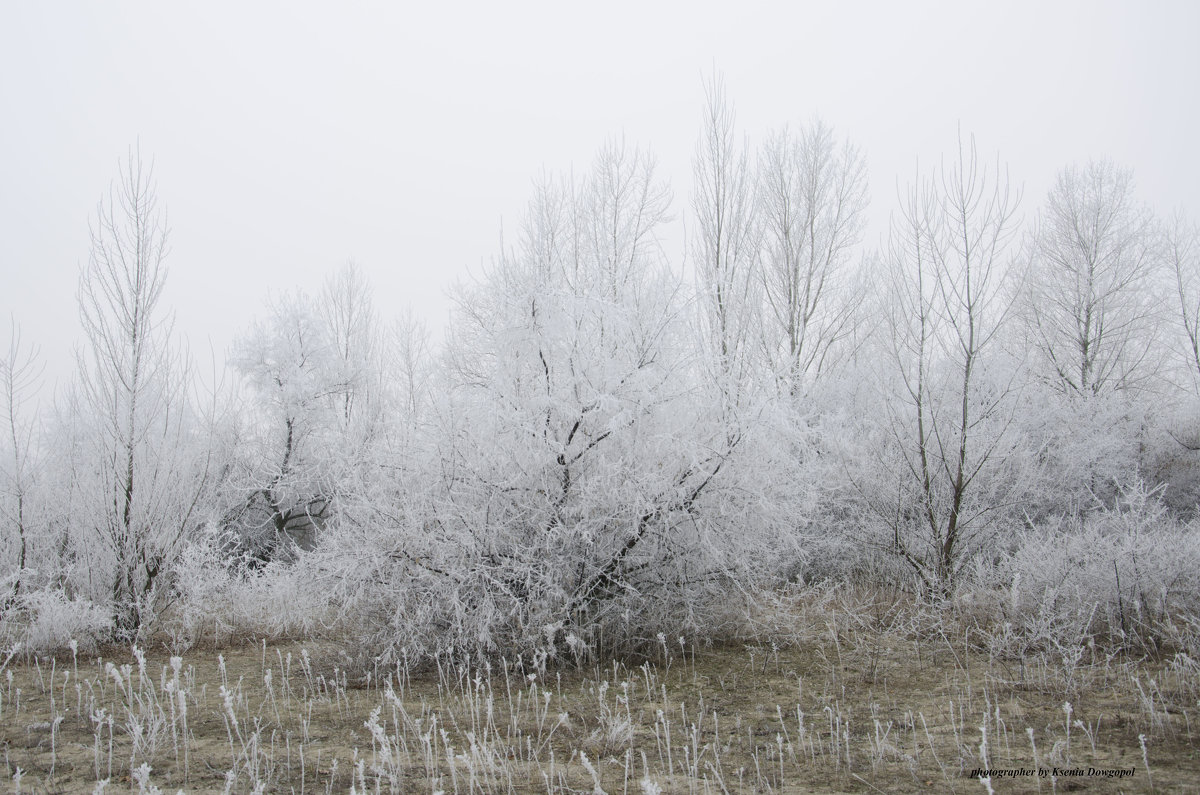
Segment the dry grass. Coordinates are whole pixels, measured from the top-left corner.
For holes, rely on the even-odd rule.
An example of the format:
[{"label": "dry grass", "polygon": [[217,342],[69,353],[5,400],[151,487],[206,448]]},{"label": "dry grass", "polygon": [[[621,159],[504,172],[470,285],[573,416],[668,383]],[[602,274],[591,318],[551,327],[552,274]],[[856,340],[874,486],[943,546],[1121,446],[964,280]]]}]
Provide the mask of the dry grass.
[{"label": "dry grass", "polygon": [[[799,603],[781,606],[743,643],[699,648],[684,639],[660,637],[649,658],[539,670],[498,660],[479,664],[442,660],[420,671],[403,664],[384,670],[346,672],[342,650],[328,645],[254,643],[220,652],[193,650],[185,657],[108,648],[102,657],[12,658],[0,678],[0,735],[9,790],[30,793],[113,791],[260,792],[664,792],[1047,792],[1195,792],[1200,759],[1196,739],[1198,674],[1187,658],[1146,662],[1096,654],[1076,661],[989,659],[977,642],[926,625],[896,600],[875,598],[854,604]],[[984,782],[972,770],[1046,769],[1048,775]],[[1126,779],[1086,776],[1088,768],[1134,770]]]}]

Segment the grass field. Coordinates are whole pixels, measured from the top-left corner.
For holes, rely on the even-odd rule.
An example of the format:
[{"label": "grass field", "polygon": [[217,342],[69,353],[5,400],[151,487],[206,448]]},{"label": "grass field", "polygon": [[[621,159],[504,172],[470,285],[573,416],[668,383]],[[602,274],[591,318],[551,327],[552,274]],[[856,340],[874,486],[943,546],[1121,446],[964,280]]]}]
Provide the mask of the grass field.
[{"label": "grass field", "polygon": [[[10,656],[0,679],[0,730],[7,791],[29,793],[119,792],[578,792],[589,793],[852,792],[1200,792],[1198,674],[1190,658],[1139,659],[1089,650],[1078,660],[989,659],[970,636],[923,630],[895,600],[860,601],[855,610],[797,605],[793,616],[774,616],[775,632],[713,647],[661,635],[645,658],[534,668],[501,660],[346,668],[351,651],[329,642],[251,641],[229,649],[195,648],[178,657],[163,649],[112,648],[29,660]],[[975,770],[991,769],[990,782]]]}]

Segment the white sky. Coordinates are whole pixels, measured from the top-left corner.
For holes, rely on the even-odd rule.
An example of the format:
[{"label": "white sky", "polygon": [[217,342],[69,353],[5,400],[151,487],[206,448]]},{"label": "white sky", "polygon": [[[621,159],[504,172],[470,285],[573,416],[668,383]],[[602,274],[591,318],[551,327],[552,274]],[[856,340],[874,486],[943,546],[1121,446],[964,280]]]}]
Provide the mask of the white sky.
[{"label": "white sky", "polygon": [[[447,316],[446,286],[496,253],[501,225],[515,230],[533,178],[542,170],[586,169],[596,149],[614,133],[654,150],[674,189],[676,217],[687,213],[705,73],[722,71],[742,129],[754,139],[769,128],[820,117],[865,150],[871,171],[873,241],[883,232],[901,181],[955,146],[957,127],[976,135],[981,152],[999,154],[1025,192],[1024,211],[1036,210],[1059,167],[1102,155],[1134,169],[1141,197],[1164,213],[1180,207],[1200,219],[1200,2],[1035,2],[515,3],[302,3],[0,2],[0,344],[8,341],[8,316],[16,317],[26,341],[40,343],[50,377],[69,377],[71,351],[79,337],[75,292],[80,267],[88,260],[88,221],[132,143],[155,160],[159,198],[168,209],[173,241],[165,301],[197,356],[207,359],[210,340],[220,359],[231,339],[261,313],[269,291],[295,287],[316,291],[326,275],[352,257],[367,271],[383,316],[411,305],[437,329]],[[677,224],[667,247],[678,263],[683,238]]]}]

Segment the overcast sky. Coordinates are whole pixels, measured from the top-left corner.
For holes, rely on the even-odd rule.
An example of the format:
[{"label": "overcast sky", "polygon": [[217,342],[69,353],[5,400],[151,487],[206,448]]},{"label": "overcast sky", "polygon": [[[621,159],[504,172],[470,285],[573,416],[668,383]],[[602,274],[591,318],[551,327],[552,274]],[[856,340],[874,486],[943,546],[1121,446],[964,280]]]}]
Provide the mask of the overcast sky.
[{"label": "overcast sky", "polygon": [[[69,377],[71,352],[79,337],[76,293],[79,270],[88,258],[88,223],[131,144],[154,160],[160,201],[169,211],[172,247],[165,301],[195,354],[222,358],[231,338],[261,313],[269,292],[296,287],[317,291],[326,275],[351,258],[366,270],[383,316],[410,305],[438,329],[449,311],[444,289],[496,253],[502,224],[515,229],[535,174],[587,167],[596,149],[612,134],[654,150],[674,190],[676,216],[686,215],[703,95],[702,78],[715,67],[723,74],[742,129],[753,139],[770,128],[820,117],[862,147],[870,166],[873,241],[884,232],[898,183],[954,147],[959,124],[987,154],[999,152],[1031,213],[1042,201],[1059,167],[1103,156],[1134,169],[1140,197],[1164,213],[1180,207],[1200,218],[1200,2],[689,3],[418,3],[73,3],[0,1],[0,342],[7,342],[10,314],[28,341],[41,344],[51,377]],[[678,263],[682,235],[676,227],[666,243]]]}]

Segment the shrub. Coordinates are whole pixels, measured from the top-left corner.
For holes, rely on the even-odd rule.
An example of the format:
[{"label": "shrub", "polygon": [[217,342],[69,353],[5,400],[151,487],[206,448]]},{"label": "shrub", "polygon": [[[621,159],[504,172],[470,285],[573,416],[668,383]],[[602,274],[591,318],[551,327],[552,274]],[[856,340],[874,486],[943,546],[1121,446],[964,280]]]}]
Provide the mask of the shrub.
[{"label": "shrub", "polygon": [[1200,568],[1200,523],[1182,523],[1171,518],[1159,499],[1140,485],[1123,491],[1115,505],[1074,518],[1051,520],[1023,534],[1012,551],[1000,556],[997,568],[1003,576],[1004,592],[1000,607],[1017,652],[1034,647],[1066,651],[1100,643],[1129,650],[1159,653],[1172,634],[1173,623],[1200,610],[1200,586],[1194,575]]},{"label": "shrub", "polygon": [[70,597],[58,588],[44,588],[23,593],[14,607],[5,617],[3,632],[6,642],[20,645],[21,650],[29,655],[66,649],[73,640],[84,650],[91,649],[111,631],[111,614],[107,609],[84,597]]}]

